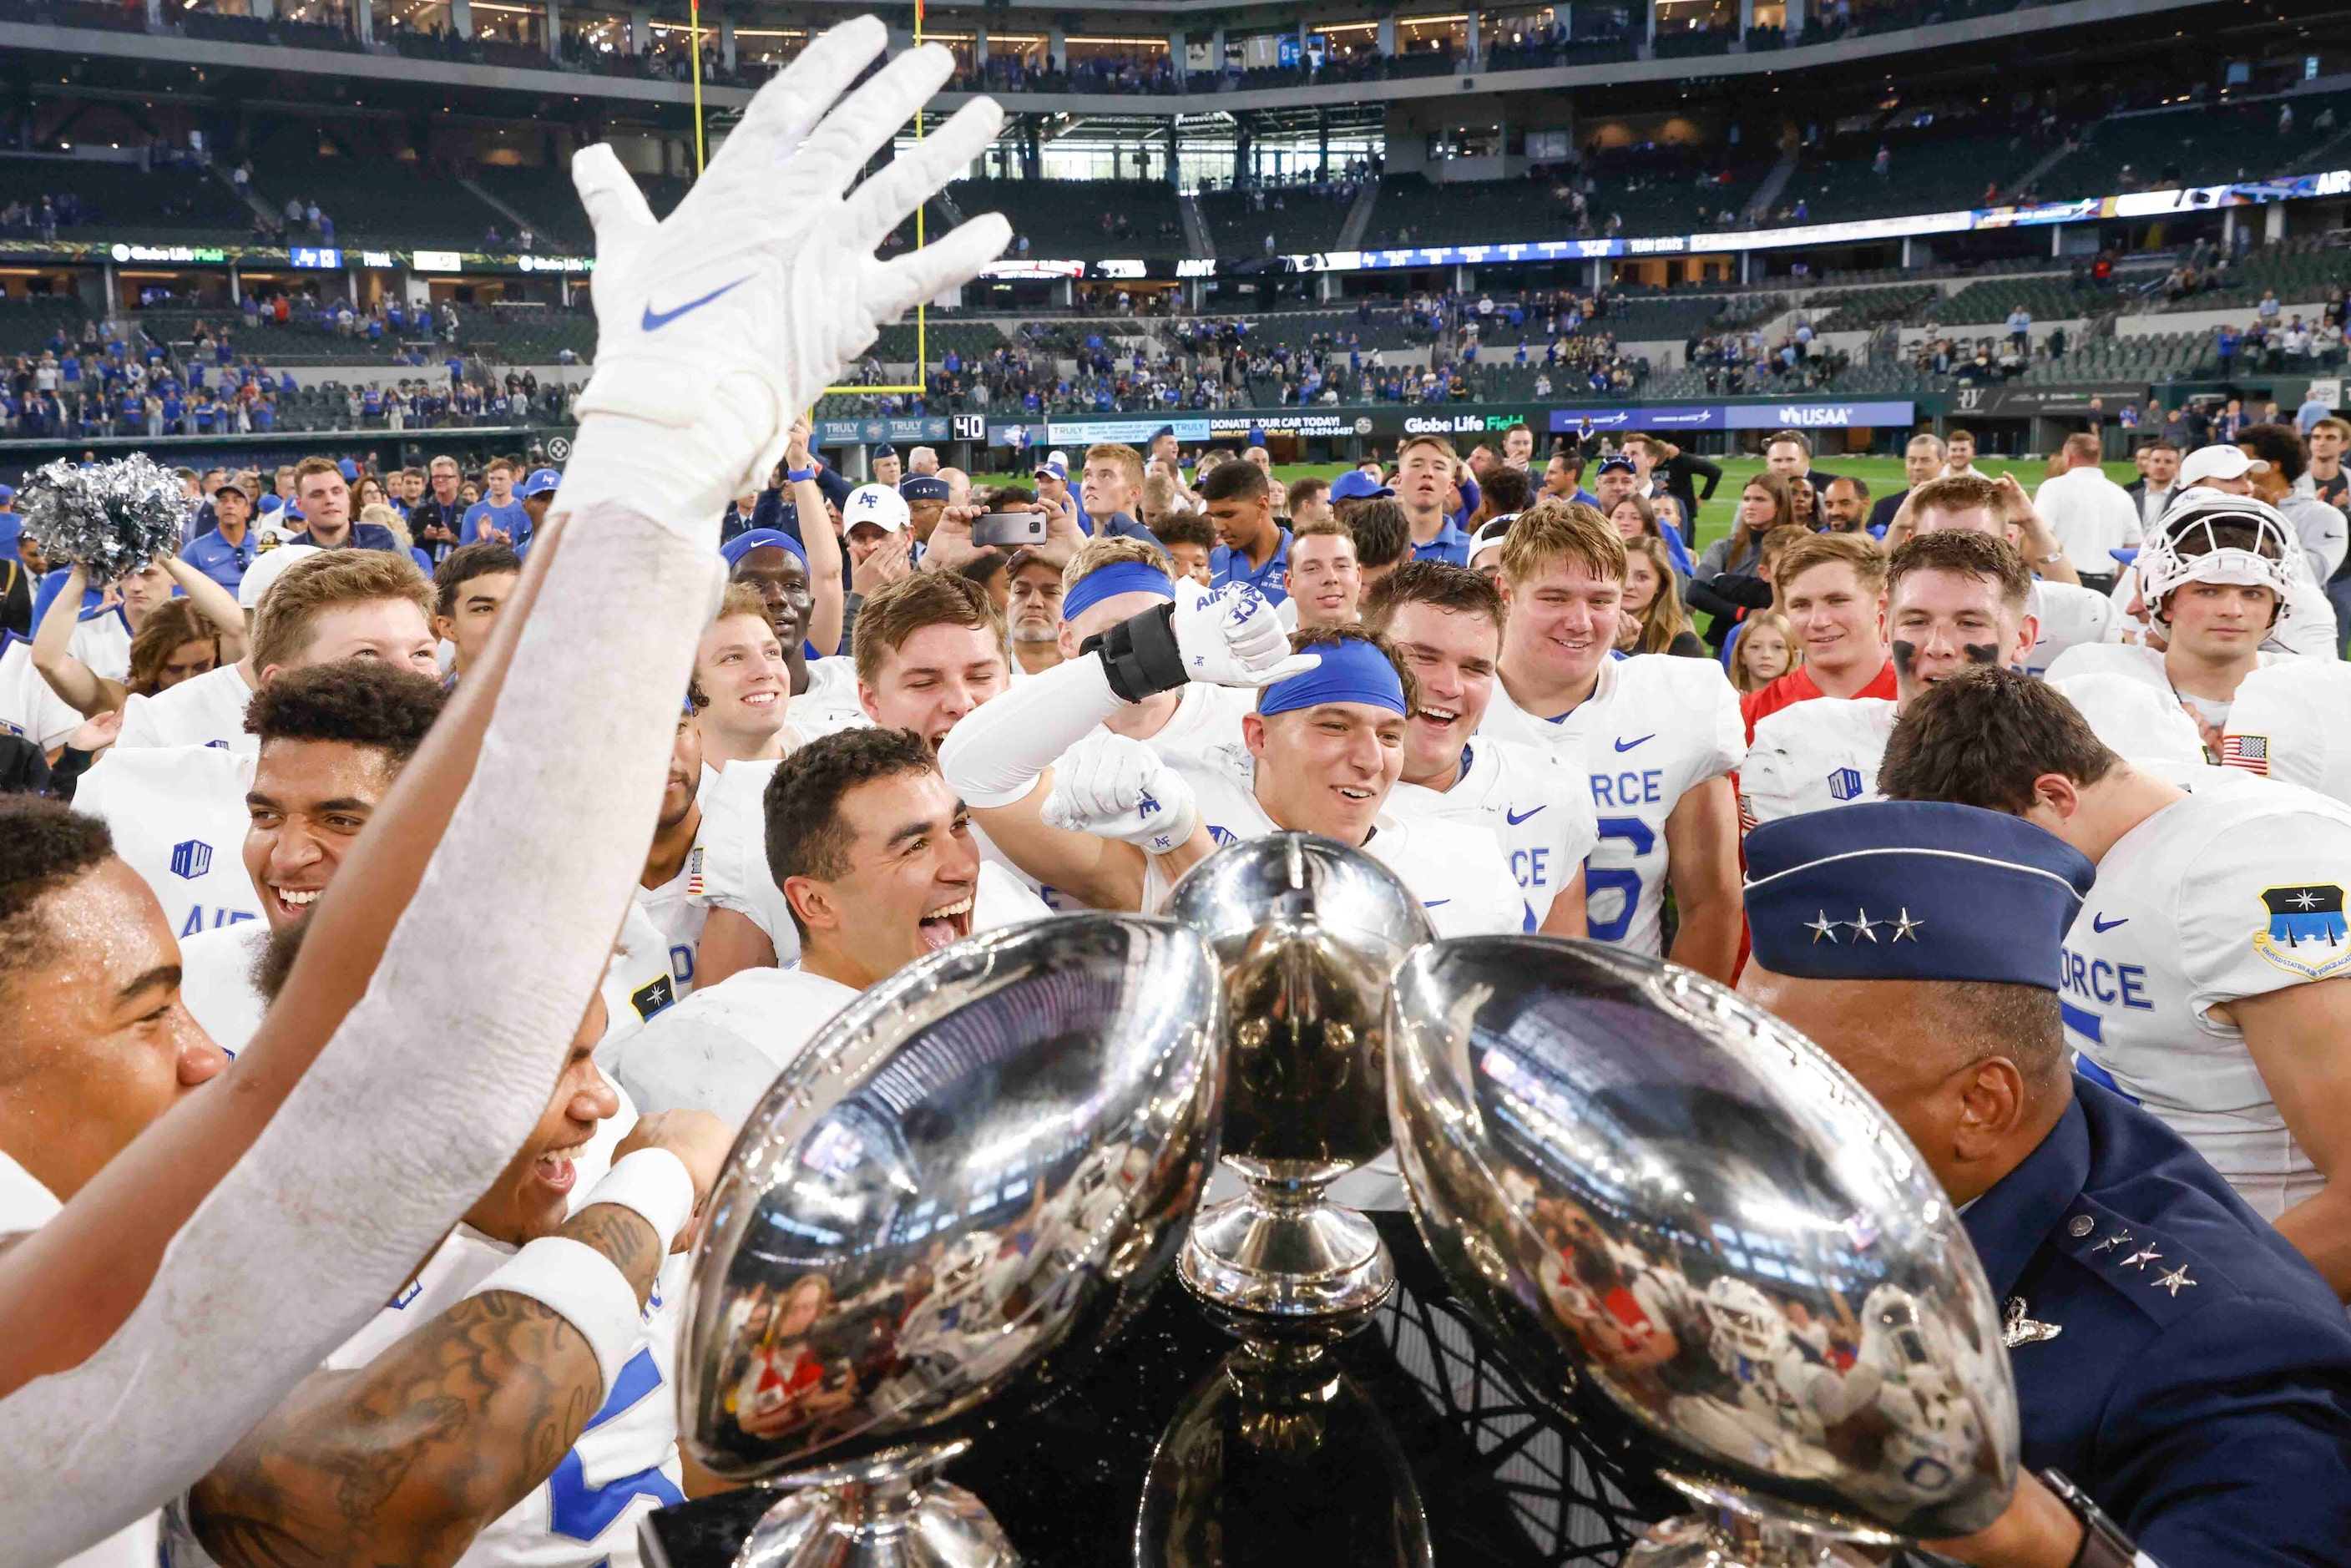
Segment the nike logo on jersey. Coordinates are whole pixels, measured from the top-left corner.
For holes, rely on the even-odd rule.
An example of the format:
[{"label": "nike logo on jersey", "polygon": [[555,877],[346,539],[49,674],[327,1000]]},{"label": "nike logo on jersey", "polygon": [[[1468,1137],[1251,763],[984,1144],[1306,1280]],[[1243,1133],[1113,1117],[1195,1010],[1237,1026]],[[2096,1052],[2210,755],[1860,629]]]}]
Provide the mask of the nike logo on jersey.
[{"label": "nike logo on jersey", "polygon": [[1519,825],[1547,808],[1547,803],[1531,809],[1524,812],[1514,812],[1506,808],[1505,815],[1507,823],[1511,826]]},{"label": "nike logo on jersey", "polygon": [[2127,923],[2129,917],[2123,917],[2109,921],[2101,916],[2094,915],[2093,924],[2095,933],[2103,934]]},{"label": "nike logo on jersey", "polygon": [[656,312],[648,301],[644,306],[641,319],[641,329],[648,333],[656,331],[677,319],[716,300],[750,280],[747,275],[673,309],[664,312]]},{"label": "nike logo on jersey", "polygon": [[1619,738],[1614,742],[1615,751],[1621,754],[1655,737],[1655,732],[1629,741]]}]

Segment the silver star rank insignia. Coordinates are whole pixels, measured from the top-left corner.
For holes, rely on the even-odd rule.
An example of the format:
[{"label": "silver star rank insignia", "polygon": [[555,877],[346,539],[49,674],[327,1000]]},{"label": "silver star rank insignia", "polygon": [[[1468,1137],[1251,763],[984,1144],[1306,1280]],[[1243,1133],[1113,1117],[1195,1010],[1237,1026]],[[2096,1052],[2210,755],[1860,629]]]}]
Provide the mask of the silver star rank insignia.
[{"label": "silver star rank insignia", "polygon": [[1917,942],[1916,931],[1922,928],[1925,923],[1910,916],[1904,906],[1894,923],[1895,928],[1891,940],[1897,943],[1902,940],[1908,939]]},{"label": "silver star rank insignia", "polygon": [[2167,1289],[2175,1299],[2183,1286],[2192,1288],[2197,1282],[2189,1277],[2187,1266],[2183,1265],[2170,1271],[2160,1273],[2153,1282],[2155,1288]]},{"label": "silver star rank insignia", "polygon": [[1806,928],[1813,932],[1814,944],[1824,938],[1834,944],[1837,940],[1834,931],[1839,923],[1827,919],[1824,911],[1818,911],[1814,922],[1806,924]]},{"label": "silver star rank insignia", "polygon": [[2094,1253],[2107,1251],[2129,1242],[2132,1239],[2128,1231],[2125,1229],[2116,1232],[2104,1239],[2090,1249]]},{"label": "silver star rank insignia", "polygon": [[2014,1349],[2022,1345],[2047,1342],[2059,1336],[2063,1331],[2062,1325],[2034,1321],[2028,1316],[2027,1303],[2022,1296],[2010,1297],[2004,1306],[2001,1343],[2004,1348]]},{"label": "silver star rank insignia", "polygon": [[2123,1265],[2143,1270],[2147,1263],[2161,1259],[2162,1255],[2156,1248],[2150,1245],[2132,1255],[2120,1260]]},{"label": "silver star rank insignia", "polygon": [[1886,922],[1871,920],[1866,915],[1865,909],[1857,908],[1855,919],[1843,923],[1855,933],[1856,937],[1865,937],[1874,944],[1878,940],[1875,934],[1874,925]]}]

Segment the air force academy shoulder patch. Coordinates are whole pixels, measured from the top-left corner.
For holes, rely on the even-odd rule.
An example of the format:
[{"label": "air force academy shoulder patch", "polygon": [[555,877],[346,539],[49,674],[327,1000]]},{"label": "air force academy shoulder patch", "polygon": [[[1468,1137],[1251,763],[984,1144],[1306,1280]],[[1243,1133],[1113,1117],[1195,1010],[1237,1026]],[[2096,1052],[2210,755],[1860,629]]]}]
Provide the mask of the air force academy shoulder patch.
[{"label": "air force academy shoulder patch", "polygon": [[2267,926],[2253,937],[2253,948],[2266,962],[2312,982],[2351,972],[2351,930],[2346,929],[2345,890],[2335,883],[2266,888],[2261,895],[2268,915]]}]

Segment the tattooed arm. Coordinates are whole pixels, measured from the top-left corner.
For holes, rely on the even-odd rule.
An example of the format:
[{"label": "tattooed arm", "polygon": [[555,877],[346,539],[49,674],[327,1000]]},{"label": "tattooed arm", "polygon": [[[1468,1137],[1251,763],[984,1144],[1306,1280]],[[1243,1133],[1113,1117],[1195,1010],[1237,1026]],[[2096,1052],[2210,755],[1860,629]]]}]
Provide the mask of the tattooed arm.
[{"label": "tattooed arm", "polygon": [[[366,1563],[428,1565],[454,1563],[477,1534],[547,1479],[585,1428],[602,1399],[601,1369],[587,1339],[551,1309],[528,1297],[495,1291],[465,1300],[359,1371],[315,1375],[235,1446],[188,1495],[190,1523],[220,1568],[285,1568]],[[558,1234],[592,1248],[615,1263],[644,1302],[664,1256],[653,1226],[631,1209],[602,1203],[568,1220]]]}]

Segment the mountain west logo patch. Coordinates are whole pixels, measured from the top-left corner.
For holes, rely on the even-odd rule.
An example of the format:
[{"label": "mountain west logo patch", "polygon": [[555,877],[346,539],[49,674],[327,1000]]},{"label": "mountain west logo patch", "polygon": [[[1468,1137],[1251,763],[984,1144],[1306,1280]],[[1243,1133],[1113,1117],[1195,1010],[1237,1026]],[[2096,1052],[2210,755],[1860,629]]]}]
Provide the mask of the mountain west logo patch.
[{"label": "mountain west logo patch", "polygon": [[2271,965],[2312,981],[2351,972],[2351,928],[2346,928],[2344,888],[2334,883],[2267,888],[2261,895],[2269,915],[2267,927],[2253,938],[2254,950]]},{"label": "mountain west logo patch", "polygon": [[[169,869],[177,876],[188,880],[201,878],[209,872],[213,857],[213,849],[204,841],[192,839],[173,845]],[[2339,896],[2336,907],[2340,909]]]}]

